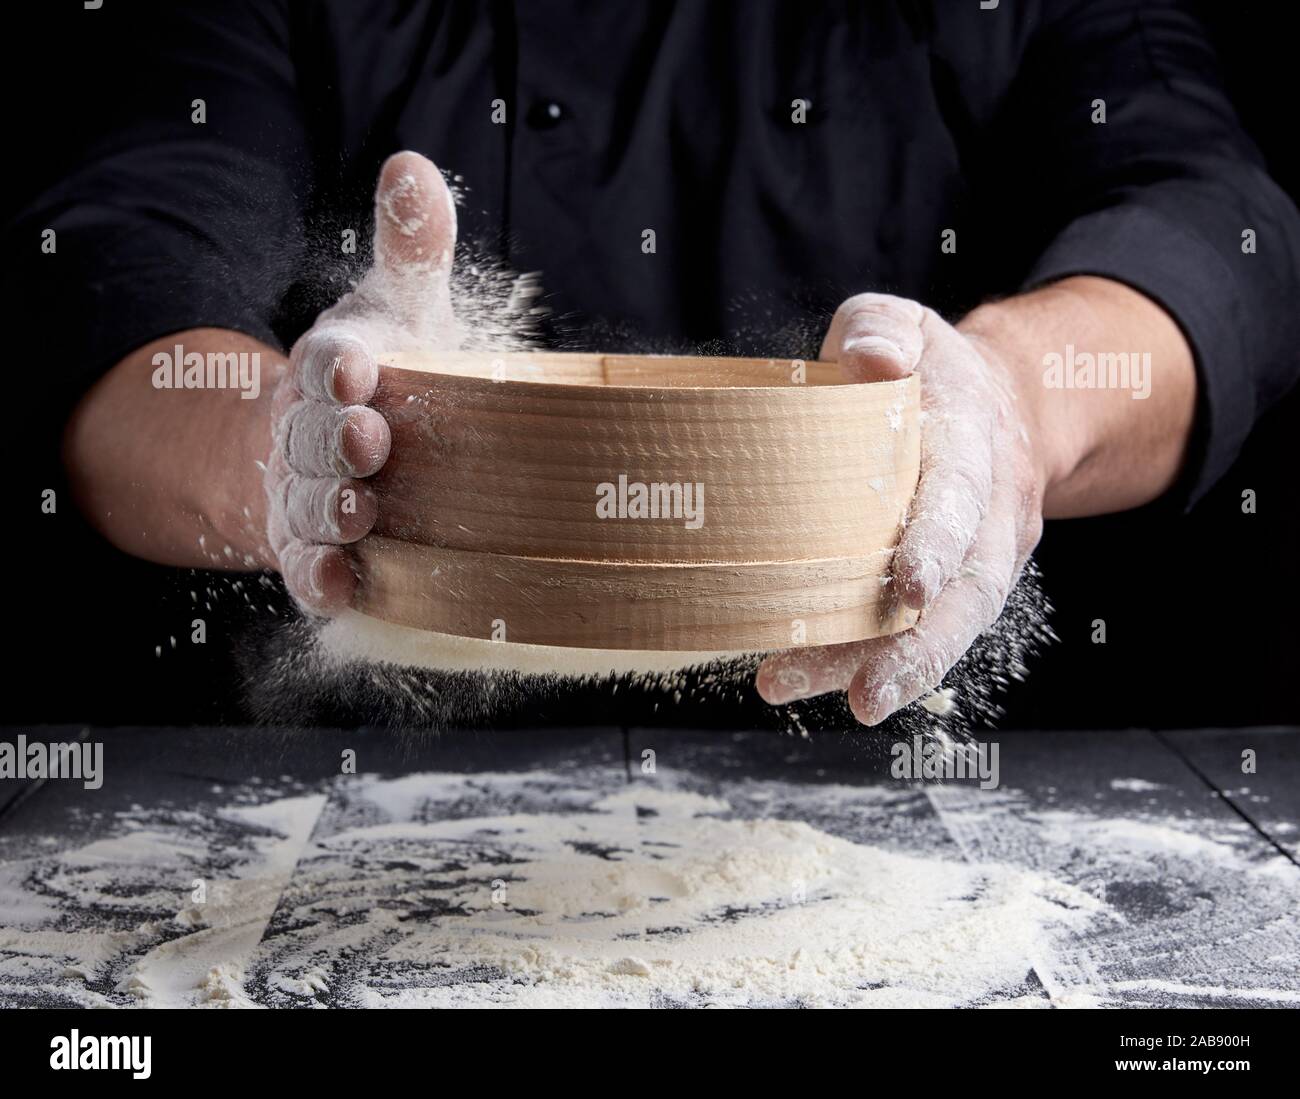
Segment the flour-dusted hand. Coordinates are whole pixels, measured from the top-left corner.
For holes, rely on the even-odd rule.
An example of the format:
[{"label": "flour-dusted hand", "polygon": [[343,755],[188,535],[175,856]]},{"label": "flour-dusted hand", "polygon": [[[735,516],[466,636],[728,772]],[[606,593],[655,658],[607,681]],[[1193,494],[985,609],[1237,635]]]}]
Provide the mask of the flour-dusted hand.
[{"label": "flour-dusted hand", "polygon": [[375,194],[374,264],[354,290],[322,314],[291,350],[289,369],[274,395],[272,452],[266,465],[267,537],[289,591],[307,611],[328,616],[350,604],[357,582],[347,545],[365,537],[377,519],[377,502],[365,481],[386,463],[391,441],[388,423],[369,405],[378,384],[377,353],[407,345],[455,346],[458,331],[451,304],[450,279],[456,232],[455,205],[438,169],[418,153],[402,152],[388,159],[381,172]]},{"label": "flour-dusted hand", "polygon": [[847,300],[837,312],[823,345],[822,358],[838,360],[850,381],[880,381],[920,373],[922,413],[922,475],[892,565],[892,596],[921,611],[918,625],[904,633],[857,643],[789,651],[769,657],[758,670],[757,687],[764,700],[777,704],[844,689],[854,715],[865,724],[875,724],[936,686],[974,641],[997,617],[1041,533],[1045,467],[1035,451],[1031,404],[1020,396],[1016,381],[992,346],[970,333],[959,331],[917,302],[881,294],[866,294]]}]

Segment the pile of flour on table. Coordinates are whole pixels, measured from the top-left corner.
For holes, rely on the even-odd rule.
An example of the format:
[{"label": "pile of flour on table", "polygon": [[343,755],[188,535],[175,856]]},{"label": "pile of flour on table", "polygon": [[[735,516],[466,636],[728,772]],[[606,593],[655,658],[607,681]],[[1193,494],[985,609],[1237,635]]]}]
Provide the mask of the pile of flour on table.
[{"label": "pile of flour on table", "polygon": [[1160,1006],[1300,1003],[1293,961],[1300,946],[1300,873],[1210,801],[1157,807],[1141,792],[1126,819],[1046,804],[1011,790],[859,785],[735,776],[693,790],[689,773],[627,779],[604,758],[556,770],[346,776],[310,785],[282,778],[214,789],[207,806],[135,807],[52,834],[0,834],[0,1006],[419,1006],[982,1005],[1035,1007],[1113,1003]]}]

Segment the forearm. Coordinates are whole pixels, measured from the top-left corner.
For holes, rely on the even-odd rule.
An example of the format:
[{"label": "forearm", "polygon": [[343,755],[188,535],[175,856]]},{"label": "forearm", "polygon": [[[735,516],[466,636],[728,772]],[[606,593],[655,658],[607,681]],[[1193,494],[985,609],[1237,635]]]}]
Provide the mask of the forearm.
[{"label": "forearm", "polygon": [[[266,566],[272,561],[265,539],[266,505],[259,462],[265,462],[271,447],[271,398],[284,358],[278,351],[244,334],[222,329],[194,329],[162,338],[133,352],[110,370],[82,399],[66,426],[63,447],[64,463],[76,502],[89,521],[115,546],[136,556],[175,566],[242,569]],[[246,399],[237,388],[157,388],[153,381],[155,352],[172,353],[179,343],[187,352],[259,354],[258,397]]]},{"label": "forearm", "polygon": [[[1191,349],[1172,318],[1148,298],[1119,283],[1099,278],[1074,276],[1038,290],[977,308],[956,327],[1006,367],[1040,458],[1044,517],[1061,519],[1130,509],[1155,499],[1173,485],[1184,462],[1193,423],[1197,382]],[[1077,369],[1083,355],[1092,355],[1099,365],[1107,352],[1127,355],[1128,385],[1066,388],[1047,377],[1051,354],[1062,357],[1067,375],[1072,354],[1076,368],[1074,382],[1086,381]],[[1095,379],[1105,375],[1108,367],[1101,365]]]}]

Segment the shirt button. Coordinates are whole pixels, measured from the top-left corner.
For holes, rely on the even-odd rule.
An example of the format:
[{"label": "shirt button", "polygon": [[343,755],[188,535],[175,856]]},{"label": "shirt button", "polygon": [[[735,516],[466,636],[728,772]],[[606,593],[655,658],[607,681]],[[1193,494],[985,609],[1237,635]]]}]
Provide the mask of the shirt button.
[{"label": "shirt button", "polygon": [[530,126],[536,129],[552,129],[569,116],[563,104],[553,100],[541,100],[533,103],[528,112],[527,119]]}]

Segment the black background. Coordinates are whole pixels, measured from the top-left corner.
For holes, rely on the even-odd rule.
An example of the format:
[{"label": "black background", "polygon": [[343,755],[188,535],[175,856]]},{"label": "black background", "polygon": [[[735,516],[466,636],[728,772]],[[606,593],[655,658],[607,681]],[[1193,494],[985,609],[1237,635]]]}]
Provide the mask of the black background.
[{"label": "black background", "polygon": [[[1050,523],[1037,556],[1054,607],[1052,625],[1062,640],[1033,662],[1031,678],[1007,698],[1003,726],[1049,728],[1182,727],[1300,722],[1295,623],[1300,612],[1300,523],[1295,475],[1300,393],[1294,392],[1263,418],[1238,463],[1189,516],[1171,516],[1157,508],[1099,519]],[[59,485],[56,424],[42,414],[42,392],[63,365],[38,361],[10,361],[3,436],[9,481],[3,570],[8,585],[5,723],[70,722],[129,724],[244,723],[257,717],[295,724],[367,723],[402,717],[326,691],[269,705],[257,688],[270,630],[291,614],[282,592],[253,581],[255,611],[221,578],[207,646],[187,645],[193,590],[203,595],[213,578],[130,560],[95,539],[72,513],[66,494],[56,517],[40,515],[40,491]],[[5,220],[48,180],[58,177],[67,150],[93,122],[95,102],[149,73],[122,73],[98,49],[77,2],[23,7],[24,27],[12,25],[3,77],[8,126]],[[1275,178],[1295,197],[1300,194],[1300,170],[1294,144],[1296,97],[1286,90],[1293,62],[1286,6],[1207,4],[1203,8],[1246,128],[1264,151]],[[657,698],[588,692],[536,702],[496,716],[499,721],[645,722]],[[660,707],[653,720],[700,724],[775,725],[781,719],[760,704]],[[1107,645],[1090,643],[1093,619],[1107,622]],[[1241,493],[1255,490],[1259,512],[1243,515]],[[10,314],[5,329],[24,322]]]}]

